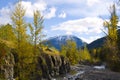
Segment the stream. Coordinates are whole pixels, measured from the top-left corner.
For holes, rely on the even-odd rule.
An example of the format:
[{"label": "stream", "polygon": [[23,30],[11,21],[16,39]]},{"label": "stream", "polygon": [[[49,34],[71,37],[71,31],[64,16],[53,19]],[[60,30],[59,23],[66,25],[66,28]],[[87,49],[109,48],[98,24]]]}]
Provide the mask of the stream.
[{"label": "stream", "polygon": [[77,65],[75,66],[71,66],[71,72],[65,75],[60,76],[52,79],[53,80],[77,80],[77,78],[78,78],[83,74],[88,71],[99,70],[105,70],[105,66],[104,65],[98,66],[89,66],[81,65]]}]

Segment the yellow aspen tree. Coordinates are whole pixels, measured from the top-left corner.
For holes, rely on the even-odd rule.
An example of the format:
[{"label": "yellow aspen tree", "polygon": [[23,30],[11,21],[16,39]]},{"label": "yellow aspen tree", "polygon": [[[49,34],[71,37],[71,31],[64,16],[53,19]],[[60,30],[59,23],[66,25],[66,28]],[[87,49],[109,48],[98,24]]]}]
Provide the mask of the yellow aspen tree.
[{"label": "yellow aspen tree", "polygon": [[[37,45],[37,44],[41,42],[42,35],[43,37],[44,35],[42,33],[43,25],[43,21],[44,21],[43,17],[37,9],[34,13],[34,21],[33,25],[31,24],[29,24],[29,26],[31,34],[31,41],[34,46],[34,51],[33,49],[34,53],[35,53],[36,53]],[[35,54],[35,55],[36,55],[37,54]]]}]

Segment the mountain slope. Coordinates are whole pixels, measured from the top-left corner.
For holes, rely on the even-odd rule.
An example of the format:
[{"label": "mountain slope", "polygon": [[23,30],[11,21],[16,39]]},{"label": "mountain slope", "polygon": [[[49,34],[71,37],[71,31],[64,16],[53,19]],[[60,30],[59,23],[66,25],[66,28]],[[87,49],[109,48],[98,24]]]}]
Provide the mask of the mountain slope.
[{"label": "mountain slope", "polygon": [[66,41],[69,40],[75,41],[76,45],[77,45],[77,49],[78,48],[84,45],[86,43],[82,41],[82,40],[75,36],[69,35],[65,35],[63,36],[59,36],[50,38],[44,42],[44,44],[49,46],[54,47],[59,50],[60,50],[62,45],[66,44]]},{"label": "mountain slope", "polygon": [[106,39],[106,37],[101,37],[103,38],[100,38],[94,41],[87,45],[88,49],[92,49],[102,47]]},{"label": "mountain slope", "polygon": [[[94,41],[87,45],[88,49],[92,49],[102,47],[104,44],[107,38],[107,36],[100,38]],[[120,29],[118,29],[118,37],[120,37]]]}]

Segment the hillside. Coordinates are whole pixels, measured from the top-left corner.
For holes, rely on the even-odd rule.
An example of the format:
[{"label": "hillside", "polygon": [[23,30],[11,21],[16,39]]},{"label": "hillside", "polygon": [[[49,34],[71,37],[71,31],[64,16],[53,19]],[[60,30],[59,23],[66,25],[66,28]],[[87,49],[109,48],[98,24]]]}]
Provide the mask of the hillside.
[{"label": "hillside", "polygon": [[101,37],[103,38],[100,38],[94,41],[87,45],[88,49],[92,49],[102,47],[106,39],[106,37]]}]

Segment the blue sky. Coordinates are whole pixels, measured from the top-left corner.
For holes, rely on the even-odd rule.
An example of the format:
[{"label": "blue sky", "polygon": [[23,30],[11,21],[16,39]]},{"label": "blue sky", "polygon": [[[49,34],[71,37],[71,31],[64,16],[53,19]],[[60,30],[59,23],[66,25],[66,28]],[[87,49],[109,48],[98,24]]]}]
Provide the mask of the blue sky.
[{"label": "blue sky", "polygon": [[[24,7],[26,10],[26,14],[25,16],[27,20],[27,22],[31,22],[31,21],[33,17],[33,11],[38,10],[40,10],[41,13],[44,17],[45,18],[44,23],[44,29],[43,31],[47,38],[55,36],[64,35],[74,35],[80,38],[84,41],[89,43],[96,39],[97,39],[105,35],[102,31],[101,29],[105,29],[103,27],[103,22],[104,20],[108,20],[110,16],[109,11],[109,6],[118,1],[119,0],[23,0],[22,3]],[[13,8],[17,2],[19,0],[0,0],[0,24],[4,24],[11,23],[11,19],[10,18],[11,12]]]}]

